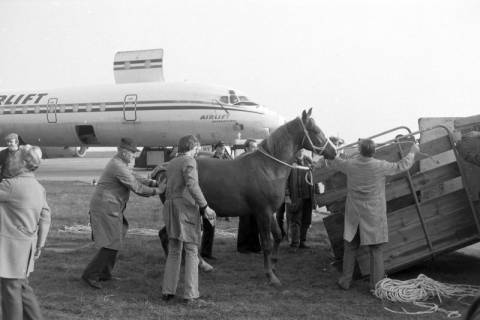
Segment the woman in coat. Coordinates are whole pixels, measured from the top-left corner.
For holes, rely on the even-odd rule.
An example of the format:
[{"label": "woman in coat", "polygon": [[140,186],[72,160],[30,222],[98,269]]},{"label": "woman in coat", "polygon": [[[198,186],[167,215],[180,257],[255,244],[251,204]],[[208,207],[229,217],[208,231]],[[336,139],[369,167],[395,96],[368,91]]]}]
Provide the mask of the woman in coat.
[{"label": "woman in coat", "polygon": [[211,221],[215,219],[215,212],[209,208],[198,183],[197,163],[194,157],[198,151],[199,141],[192,135],[180,138],[178,148],[179,155],[169,163],[167,169],[166,199],[163,210],[166,229],[169,239],[168,252],[163,281],[162,298],[167,301],[175,297],[180,272],[182,248],[185,250],[185,275],[184,296],[185,302],[192,302],[199,298],[198,283],[198,247],[201,236],[202,215]]},{"label": "woman in coat", "polygon": [[112,279],[111,273],[115,265],[117,253],[122,247],[128,228],[128,223],[124,215],[124,211],[131,191],[141,196],[152,196],[160,193],[156,190],[157,181],[141,178],[134,175],[128,165],[135,157],[135,154],[138,150],[134,141],[129,138],[122,138],[118,148],[117,154],[110,160],[98,182],[90,203],[90,219],[92,231],[92,237],[96,246],[99,250],[87,266],[82,275],[82,279],[90,286],[97,289],[102,289],[100,281],[107,281]]},{"label": "woman in coat", "polygon": [[359,157],[353,159],[345,160],[338,157],[328,164],[347,175],[347,194],[345,211],[343,273],[337,282],[340,287],[346,290],[350,287],[354,269],[356,257],[359,245],[365,245],[369,247],[370,257],[370,288],[374,289],[376,283],[383,278],[385,273],[384,268],[382,245],[388,241],[388,231],[386,209],[385,186],[386,176],[394,175],[409,169],[413,165],[415,154],[419,152],[418,145],[414,144],[408,154],[402,159],[395,163],[373,158],[375,151],[375,143],[369,139],[364,139],[359,142]]},{"label": "woman in coat", "polygon": [[39,147],[22,146],[19,151],[22,168],[12,173],[13,177],[3,180],[0,184],[0,278],[2,302],[2,311],[3,319],[13,320],[32,319],[43,319],[38,302],[28,282],[28,274],[33,271],[34,261],[40,256],[41,250],[44,246],[49,229],[51,220],[49,207],[47,203],[45,190],[36,179],[33,172],[40,165],[41,153]]}]

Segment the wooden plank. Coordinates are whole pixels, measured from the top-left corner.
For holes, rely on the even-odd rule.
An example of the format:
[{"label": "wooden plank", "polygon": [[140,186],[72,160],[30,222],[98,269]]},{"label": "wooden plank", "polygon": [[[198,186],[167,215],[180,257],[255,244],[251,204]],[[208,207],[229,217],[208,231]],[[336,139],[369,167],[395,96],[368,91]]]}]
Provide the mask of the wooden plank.
[{"label": "wooden plank", "polygon": [[[442,252],[445,248],[465,241],[466,238],[476,237],[476,229],[472,222],[472,217],[467,206],[462,208],[456,208],[445,213],[434,216],[426,221],[427,225],[430,230],[435,230],[429,233],[431,239],[435,254]],[[402,241],[396,241],[393,239],[385,246],[384,251],[385,266],[387,270],[399,267],[419,258],[427,256],[432,254],[426,243],[420,224],[410,227],[409,239]],[[361,273],[365,274],[369,272],[368,265],[368,255],[358,257]]]},{"label": "wooden plank", "polygon": [[[461,242],[468,238],[476,236],[476,230],[464,190],[463,189],[445,195],[439,198],[430,200],[423,203],[423,215],[435,252],[443,251],[445,247],[451,246]],[[427,248],[425,237],[414,205],[388,214],[388,218],[390,241],[384,248],[385,266],[391,269],[398,269],[403,264],[407,265],[410,261],[424,256],[431,251]],[[341,260],[343,252],[343,215],[337,214],[325,218],[324,223],[336,258]],[[368,273],[368,250],[362,249],[358,254],[360,270],[363,274]]]},{"label": "wooden plank", "polygon": [[[413,176],[412,177],[415,189],[420,191],[429,187],[454,178],[459,176],[460,174],[457,163],[454,162],[428,171],[418,173]],[[407,181],[404,177],[403,179],[392,182],[386,185],[386,199],[389,201],[412,193]],[[317,205],[322,206],[335,201],[345,201],[347,193],[346,187],[341,189],[335,189],[316,196]]]}]

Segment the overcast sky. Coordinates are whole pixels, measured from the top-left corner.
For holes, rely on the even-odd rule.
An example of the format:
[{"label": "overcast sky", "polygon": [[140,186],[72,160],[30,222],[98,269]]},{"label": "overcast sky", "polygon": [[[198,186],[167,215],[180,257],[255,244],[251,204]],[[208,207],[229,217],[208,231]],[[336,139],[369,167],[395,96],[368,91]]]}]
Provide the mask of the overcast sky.
[{"label": "overcast sky", "polygon": [[290,119],[298,115],[304,107],[313,107],[313,116],[328,135],[342,135],[347,141],[371,135],[399,125],[406,125],[417,131],[417,121],[419,117],[467,116],[480,114],[480,1],[444,0],[312,1],[253,0],[249,1],[225,0],[206,1],[192,0],[159,1],[43,0],[0,0],[0,89],[31,88],[43,89],[114,82],[112,67],[115,51],[164,48],[164,72],[166,81],[186,81],[226,85],[238,89]]}]

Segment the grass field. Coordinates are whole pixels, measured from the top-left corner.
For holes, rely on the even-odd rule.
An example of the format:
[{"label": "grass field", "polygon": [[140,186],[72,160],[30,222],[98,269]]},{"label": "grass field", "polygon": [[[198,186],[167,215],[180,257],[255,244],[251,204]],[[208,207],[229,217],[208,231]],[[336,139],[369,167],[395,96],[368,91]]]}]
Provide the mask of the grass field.
[{"label": "grass field", "polygon": [[[47,189],[49,203],[52,209],[52,226],[45,251],[38,261],[30,281],[41,303],[46,319],[257,319],[447,319],[443,313],[419,316],[397,315],[383,309],[384,305],[398,311],[402,306],[414,311],[414,306],[386,303],[370,296],[367,280],[357,280],[349,291],[345,292],[338,289],[335,283],[339,273],[332,265],[332,256],[322,223],[315,221],[309,233],[311,248],[294,253],[289,251],[287,243],[283,242],[280,249],[278,273],[283,285],[279,288],[269,286],[263,272],[263,257],[257,254],[245,255],[236,252],[236,238],[225,236],[215,239],[214,254],[218,259],[213,264],[216,270],[210,274],[200,273],[200,293],[209,304],[205,307],[185,306],[179,298],[167,303],[161,301],[161,284],[165,260],[158,238],[154,236],[129,235],[126,247],[121,251],[114,275],[124,279],[106,284],[102,290],[95,290],[88,287],[79,280],[82,271],[94,253],[89,234],[63,232],[64,226],[88,223],[88,205],[94,187],[80,182],[41,182]],[[480,260],[457,253],[453,253],[392,276],[401,279],[415,278],[420,272],[440,282],[480,284]],[[132,194],[126,213],[131,228],[159,229],[162,225],[159,198],[142,198]],[[229,221],[222,220],[218,222],[217,229],[235,232],[238,221],[235,217]],[[467,306],[456,301],[443,301],[442,308],[466,312]],[[177,293],[181,295],[183,289],[181,284]]]}]

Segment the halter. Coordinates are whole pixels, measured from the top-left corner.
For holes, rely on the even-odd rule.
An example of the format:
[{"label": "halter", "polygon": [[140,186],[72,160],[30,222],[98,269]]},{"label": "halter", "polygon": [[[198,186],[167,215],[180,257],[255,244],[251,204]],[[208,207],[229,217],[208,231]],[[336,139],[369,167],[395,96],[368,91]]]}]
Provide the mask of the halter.
[{"label": "halter", "polygon": [[[308,171],[305,176],[305,180],[309,185],[313,185],[313,175],[312,171],[310,167],[297,165],[296,164],[292,165],[289,164],[273,156],[266,151],[260,146],[259,146],[257,150],[264,155],[273,160],[279,163],[292,169],[296,169]],[[305,135],[303,136],[302,141],[303,146],[303,141],[307,138],[311,146],[315,150],[320,150],[319,155],[323,155],[322,154],[330,141],[327,137],[325,144],[321,147],[316,147],[313,143],[303,122],[298,116],[297,118],[301,124]]]},{"label": "halter", "polygon": [[306,137],[309,142],[312,149],[317,150],[319,151],[318,155],[322,155],[330,141],[327,137],[325,143],[322,147],[318,147],[314,145],[308,133],[308,131],[303,122],[299,117],[297,117],[298,121],[299,119],[305,134],[302,140],[302,146],[304,141]]}]

